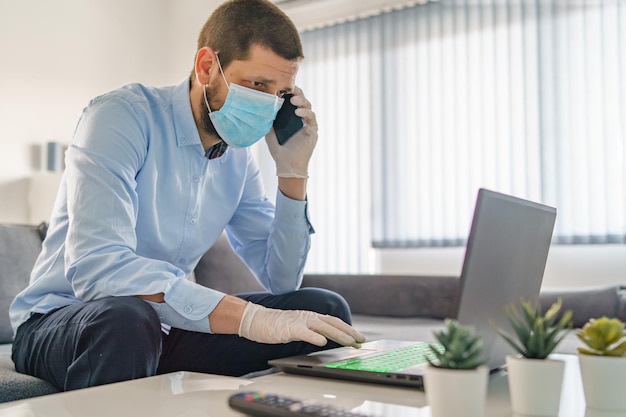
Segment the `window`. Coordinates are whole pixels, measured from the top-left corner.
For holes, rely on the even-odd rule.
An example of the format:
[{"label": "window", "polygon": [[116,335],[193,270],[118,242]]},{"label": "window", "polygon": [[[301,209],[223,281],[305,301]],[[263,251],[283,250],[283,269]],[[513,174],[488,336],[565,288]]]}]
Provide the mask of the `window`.
[{"label": "window", "polygon": [[626,120],[626,4],[617,0],[448,1],[419,5],[302,34],[306,56],[297,79],[314,106],[320,127],[320,137],[310,170],[311,214],[318,233],[307,268],[316,272],[367,272],[371,248],[462,245],[467,235],[477,189],[482,186],[558,207],[555,243],[624,243],[626,232],[626,172],[624,163]]}]

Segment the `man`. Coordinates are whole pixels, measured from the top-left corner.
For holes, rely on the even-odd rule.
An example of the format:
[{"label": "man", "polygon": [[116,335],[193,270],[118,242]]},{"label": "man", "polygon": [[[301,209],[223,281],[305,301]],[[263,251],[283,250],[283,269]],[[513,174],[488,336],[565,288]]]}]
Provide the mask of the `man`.
[{"label": "man", "polygon": [[[237,375],[267,369],[267,360],[339,345],[359,347],[364,337],[350,326],[350,312],[344,300],[336,294],[319,289],[299,289],[312,231],[306,212],[307,166],[317,140],[317,123],[310,104],[294,82],[303,54],[299,36],[292,22],[276,6],[265,0],[230,0],[218,7],[201,30],[192,75],[178,86],[161,88],[130,85],[92,100],[83,113],[66,156],[66,170],[41,253],[32,271],[31,284],[14,299],[10,312],[16,334],[12,352],[17,371],[43,378],[63,391],[182,370]],[[232,296],[200,286],[187,279],[201,257],[225,229],[231,244],[269,292]],[[266,199],[258,167],[247,148],[264,136],[277,165],[278,187],[276,208]],[[284,145],[279,145],[271,126],[286,93],[294,93],[291,102],[307,124]]]}]

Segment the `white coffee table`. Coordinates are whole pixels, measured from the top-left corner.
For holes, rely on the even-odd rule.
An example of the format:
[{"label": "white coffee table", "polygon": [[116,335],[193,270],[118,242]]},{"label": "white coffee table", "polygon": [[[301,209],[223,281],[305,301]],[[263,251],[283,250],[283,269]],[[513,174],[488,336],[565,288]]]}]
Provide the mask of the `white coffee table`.
[{"label": "white coffee table", "polygon": [[[355,383],[310,377],[293,376],[280,373],[247,379],[186,372],[179,372],[170,374],[8,403],[0,404],[0,417],[88,417],[225,417],[242,415],[229,409],[227,399],[234,392],[247,390],[273,392],[294,397],[309,399],[386,417],[430,417],[430,411],[423,392],[412,388],[402,388],[362,383]],[[617,414],[586,410],[580,378],[577,357],[572,355],[555,355],[567,363],[559,417],[616,417]],[[511,412],[506,375],[503,371],[490,376],[487,405],[485,417],[517,417]]]}]

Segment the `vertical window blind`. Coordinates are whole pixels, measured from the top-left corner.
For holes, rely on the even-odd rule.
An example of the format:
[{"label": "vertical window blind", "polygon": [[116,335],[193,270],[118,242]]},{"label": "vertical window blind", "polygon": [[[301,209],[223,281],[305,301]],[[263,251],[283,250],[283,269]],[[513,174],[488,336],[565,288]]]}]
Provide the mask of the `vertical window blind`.
[{"label": "vertical window blind", "polygon": [[309,190],[312,218],[318,232],[307,265],[308,272],[367,272],[370,268],[372,250],[379,248],[463,245],[468,232],[477,190],[480,186],[557,206],[556,243],[622,243],[626,241],[626,177],[624,144],[626,133],[626,3],[618,0],[442,0],[302,33],[306,58],[303,62],[297,80],[314,106],[319,122],[319,139],[310,170]]}]

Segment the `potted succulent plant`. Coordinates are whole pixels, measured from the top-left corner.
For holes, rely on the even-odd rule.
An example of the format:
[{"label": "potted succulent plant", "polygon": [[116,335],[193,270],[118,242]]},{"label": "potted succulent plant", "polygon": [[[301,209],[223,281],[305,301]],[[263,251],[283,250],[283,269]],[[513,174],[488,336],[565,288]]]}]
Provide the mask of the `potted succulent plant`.
[{"label": "potted succulent plant", "polygon": [[616,318],[601,317],[591,319],[576,333],[578,337],[586,346],[578,348],[582,380],[587,408],[616,411],[626,411],[626,396],[622,390],[626,381],[626,334],[624,322]]},{"label": "potted succulent plant", "polygon": [[430,349],[435,359],[428,359],[429,366],[425,374],[425,389],[427,401],[431,408],[431,417],[461,416],[468,417],[482,417],[484,413],[488,378],[488,368],[484,365],[482,337],[476,333],[472,327],[463,325],[452,319],[446,319],[444,329],[433,333],[440,344],[431,344]]},{"label": "potted succulent plant", "polygon": [[572,326],[572,311],[568,310],[559,316],[562,306],[562,300],[558,300],[543,314],[540,305],[534,306],[526,300],[522,299],[519,306],[512,304],[506,307],[505,313],[514,332],[514,336],[502,329],[496,330],[512,348],[516,351],[518,355],[507,355],[506,360],[508,374],[509,390],[513,411],[518,413],[537,416],[554,416],[558,414],[564,370],[564,361],[550,359],[549,356],[565,336],[567,332]]}]

